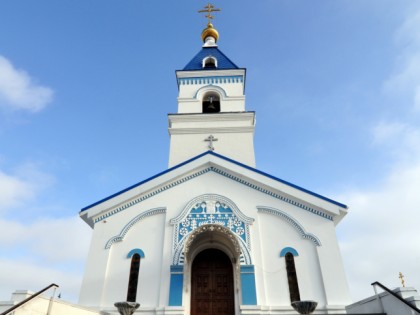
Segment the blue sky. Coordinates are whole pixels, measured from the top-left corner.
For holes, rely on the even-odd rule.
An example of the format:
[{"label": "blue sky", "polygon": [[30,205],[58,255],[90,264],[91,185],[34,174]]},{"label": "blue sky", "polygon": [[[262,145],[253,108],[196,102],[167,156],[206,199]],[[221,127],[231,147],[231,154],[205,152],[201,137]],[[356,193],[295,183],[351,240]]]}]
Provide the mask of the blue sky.
[{"label": "blue sky", "polygon": [[[76,302],[91,231],[77,216],[81,208],[166,169],[168,160],[169,138],[167,130],[167,113],[177,112],[175,70],[182,69],[201,48],[200,34],[207,21],[196,12],[208,2],[190,0],[165,2],[140,0],[108,1],[41,0],[37,1],[2,0],[0,7],[0,298],[5,301],[15,289],[40,289],[52,282],[60,284],[63,298]],[[247,109],[257,112],[257,126],[255,140],[257,168],[298,185],[350,205],[349,215],[338,225],[337,232],[353,298],[359,299],[372,293],[370,282],[379,281],[390,287],[399,286],[398,271],[406,274],[406,285],[420,287],[420,237],[418,232],[420,193],[420,7],[419,1],[397,0],[246,0],[214,4],[222,9],[213,23],[220,33],[219,48],[239,66],[247,68]]]}]

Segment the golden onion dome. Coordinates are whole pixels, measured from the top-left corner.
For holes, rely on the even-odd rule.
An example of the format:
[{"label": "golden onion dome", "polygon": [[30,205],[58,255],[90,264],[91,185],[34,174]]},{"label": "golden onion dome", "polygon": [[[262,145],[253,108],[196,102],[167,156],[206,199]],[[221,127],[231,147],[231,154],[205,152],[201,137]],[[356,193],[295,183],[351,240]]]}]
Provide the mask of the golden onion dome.
[{"label": "golden onion dome", "polygon": [[201,36],[204,43],[207,37],[213,37],[215,40],[216,43],[219,37],[218,31],[215,29],[211,23],[208,23],[207,28],[206,28],[203,30]]}]

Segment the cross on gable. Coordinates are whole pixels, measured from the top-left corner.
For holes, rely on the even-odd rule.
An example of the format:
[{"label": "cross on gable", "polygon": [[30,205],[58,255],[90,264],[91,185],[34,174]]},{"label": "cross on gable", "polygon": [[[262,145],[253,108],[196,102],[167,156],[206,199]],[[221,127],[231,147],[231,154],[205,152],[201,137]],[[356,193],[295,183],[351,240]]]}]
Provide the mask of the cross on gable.
[{"label": "cross on gable", "polygon": [[204,141],[210,142],[209,143],[208,148],[212,151],[214,151],[213,141],[214,142],[219,140],[212,135],[209,136]]}]

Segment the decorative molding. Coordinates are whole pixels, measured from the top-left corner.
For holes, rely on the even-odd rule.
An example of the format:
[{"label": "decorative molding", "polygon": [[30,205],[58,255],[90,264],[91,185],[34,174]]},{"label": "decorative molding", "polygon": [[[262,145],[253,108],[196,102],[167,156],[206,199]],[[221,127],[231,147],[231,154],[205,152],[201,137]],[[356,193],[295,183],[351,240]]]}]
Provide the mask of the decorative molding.
[{"label": "decorative molding", "polygon": [[101,221],[132,206],[152,197],[160,193],[197,177],[212,171],[219,174],[236,181],[246,186],[256,190],[280,200],[293,205],[329,220],[332,221],[333,217],[315,209],[291,199],[249,182],[245,180],[213,166],[212,166],[189,175],[167,184],[155,190],[153,190],[141,196],[123,204],[113,210],[103,213],[99,216],[94,219],[94,224]]},{"label": "decorative molding", "polygon": [[139,249],[133,249],[128,253],[127,258],[132,258],[133,255],[138,254],[140,254],[138,255],[142,258],[145,258],[145,254],[144,254],[143,250]]},{"label": "decorative molding", "polygon": [[245,76],[246,72],[246,69],[242,68],[234,69],[222,69],[218,69],[201,71],[193,70],[180,70],[176,71],[176,76],[178,79],[181,78],[196,78],[199,72],[200,77],[210,77],[231,76]]},{"label": "decorative molding", "polygon": [[182,122],[214,122],[225,121],[229,122],[234,121],[255,121],[255,111],[237,111],[235,112],[223,112],[208,114],[204,114],[200,112],[195,113],[169,114],[168,115],[169,120],[173,123]]},{"label": "decorative molding", "polygon": [[204,85],[213,84],[224,84],[243,83],[244,81],[244,77],[240,75],[232,75],[230,76],[221,76],[199,77],[178,78],[178,84],[181,85],[197,85],[206,84]]},{"label": "decorative molding", "polygon": [[280,253],[280,257],[285,257],[286,254],[290,252],[294,257],[300,256],[299,255],[298,253],[294,248],[290,247],[286,247],[282,249]]},{"label": "decorative molding", "polygon": [[212,167],[212,171],[245,185],[256,190],[288,203],[310,212],[327,219],[333,222],[333,217],[320,211],[315,209],[296,201],[281,195],[273,192],[267,189],[254,184],[247,181],[243,179],[233,175],[227,172],[214,167]]},{"label": "decorative molding", "polygon": [[241,249],[238,240],[237,236],[229,229],[223,226],[216,224],[205,224],[196,229],[192,232],[190,234],[185,242],[184,247],[184,255],[187,256],[191,245],[199,234],[207,232],[217,232],[225,234],[230,240],[233,245],[234,245],[236,257],[241,255]]},{"label": "decorative molding", "polygon": [[249,227],[255,220],[245,216],[239,209],[232,200],[223,196],[215,194],[205,194],[195,198],[189,202],[187,204],[178,216],[170,220],[170,224],[174,225],[173,246],[173,256],[172,263],[175,265],[182,265],[185,259],[186,245],[192,234],[199,230],[203,226],[216,225],[224,228],[238,239],[241,256],[240,255],[240,263],[251,264],[250,249],[250,234]]},{"label": "decorative molding", "polygon": [[227,205],[232,209],[233,213],[237,216],[243,221],[248,224],[252,224],[255,220],[252,218],[245,216],[239,209],[233,201],[226,197],[221,195],[215,194],[205,194],[196,197],[189,202],[178,216],[170,220],[170,223],[174,225],[180,223],[185,217],[194,205],[205,200],[213,201],[223,203]]},{"label": "decorative molding", "polygon": [[127,233],[132,227],[134,225],[138,222],[147,217],[158,214],[165,213],[166,213],[166,209],[165,207],[161,207],[159,208],[155,208],[144,212],[138,215],[128,222],[118,235],[114,236],[108,240],[105,246],[105,249],[109,249],[115,242],[119,242],[122,241]]},{"label": "decorative molding", "polygon": [[298,221],[288,214],[280,210],[274,208],[262,206],[257,206],[258,212],[269,214],[282,218],[298,231],[302,238],[311,240],[315,245],[320,246],[321,246],[321,243],[319,239],[314,235],[310,233],[307,233],[303,227]]},{"label": "decorative molding", "polygon": [[207,127],[205,128],[199,127],[185,128],[180,128],[174,127],[168,128],[169,133],[170,135],[177,134],[194,134],[213,133],[217,132],[218,133],[249,133],[253,134],[255,130],[255,126],[253,124],[252,126],[246,127],[241,126],[233,127],[220,127],[216,126],[212,128]]},{"label": "decorative molding", "polygon": [[197,90],[194,96],[195,99],[199,99],[202,100],[202,96],[201,95],[206,93],[210,91],[217,92],[221,98],[222,102],[223,101],[227,98],[227,94],[225,90],[219,86],[211,85],[212,84],[201,87]]},{"label": "decorative molding", "polygon": [[94,219],[94,224],[101,221],[132,206],[152,197],[160,193],[178,185],[185,182],[211,171],[211,168],[207,168],[177,180],[150,192],[132,200],[118,207],[111,211],[104,213],[98,217]]}]

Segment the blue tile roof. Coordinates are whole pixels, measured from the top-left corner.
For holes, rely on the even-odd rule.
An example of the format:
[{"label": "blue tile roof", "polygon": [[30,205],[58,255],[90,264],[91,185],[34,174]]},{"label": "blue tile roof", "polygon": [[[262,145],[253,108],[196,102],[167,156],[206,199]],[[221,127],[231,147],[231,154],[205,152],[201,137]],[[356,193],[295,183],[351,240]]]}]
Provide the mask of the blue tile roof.
[{"label": "blue tile roof", "polygon": [[247,169],[284,184],[311,195],[346,209],[348,208],[346,205],[326,197],[313,192],[291,183],[256,169],[229,158],[220,154],[218,154],[212,151],[207,151],[203,153],[186,161],[166,170],[147,179],[133,185],[114,194],[81,209],[80,213],[93,207],[128,191],[143,184],[183,166],[208,154],[213,155],[220,158],[240,166]]},{"label": "blue tile roof", "polygon": [[217,69],[239,69],[239,67],[237,66],[226,56],[216,47],[203,47],[193,58],[184,68],[183,70],[203,70],[202,65],[202,60],[206,57],[211,56],[217,58]]}]

